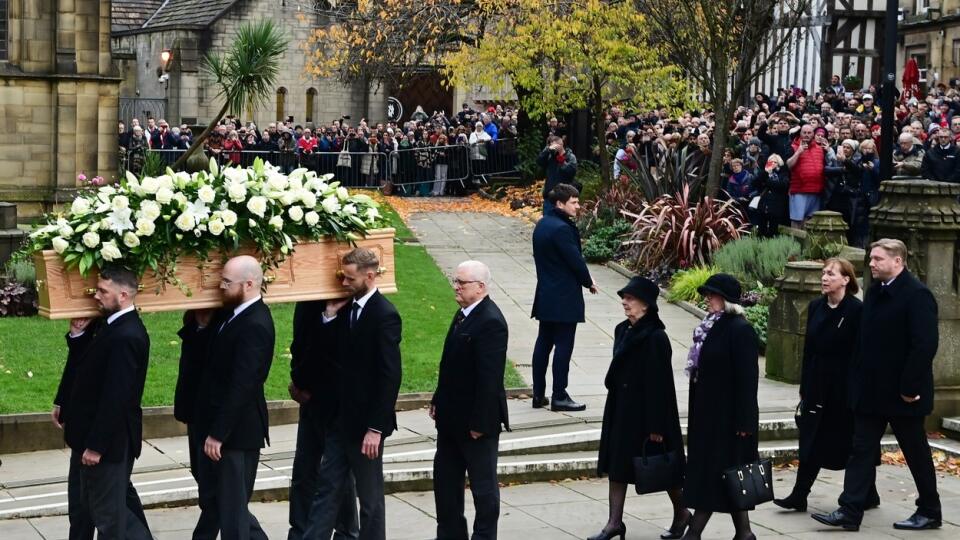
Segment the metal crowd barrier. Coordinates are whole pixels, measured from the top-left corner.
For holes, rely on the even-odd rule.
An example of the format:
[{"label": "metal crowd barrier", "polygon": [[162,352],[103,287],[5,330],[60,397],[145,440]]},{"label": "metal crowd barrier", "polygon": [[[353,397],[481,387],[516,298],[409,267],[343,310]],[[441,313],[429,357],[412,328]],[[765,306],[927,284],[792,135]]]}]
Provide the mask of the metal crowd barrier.
[{"label": "metal crowd barrier", "polygon": [[[315,171],[321,175],[331,173],[345,186],[381,188],[389,184],[403,194],[424,194],[442,192],[446,187],[455,183],[463,187],[472,184],[488,183],[491,177],[515,173],[518,163],[516,139],[501,139],[474,145],[454,145],[405,148],[390,152],[316,152],[310,153],[254,150],[206,152],[208,156],[214,156],[221,165],[235,164],[244,167],[250,166],[258,157],[288,172],[301,167]],[[147,152],[160,155],[165,165],[172,165],[186,151],[182,149],[142,149],[121,153],[120,161],[121,173],[128,169],[139,175]],[[439,152],[443,152],[446,163],[446,172],[436,164]]]}]

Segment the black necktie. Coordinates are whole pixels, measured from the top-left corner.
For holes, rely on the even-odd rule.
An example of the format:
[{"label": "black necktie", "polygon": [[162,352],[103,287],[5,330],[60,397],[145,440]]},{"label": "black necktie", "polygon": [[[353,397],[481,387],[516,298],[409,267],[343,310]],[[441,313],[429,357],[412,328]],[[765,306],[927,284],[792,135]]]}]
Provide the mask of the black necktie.
[{"label": "black necktie", "polygon": [[350,330],[354,328],[357,322],[361,308],[360,304],[354,300],[352,307],[350,317],[350,326],[349,324]]},{"label": "black necktie", "polygon": [[453,327],[455,329],[457,329],[461,323],[465,320],[466,316],[464,314],[462,310],[459,310],[456,315],[454,320]]}]

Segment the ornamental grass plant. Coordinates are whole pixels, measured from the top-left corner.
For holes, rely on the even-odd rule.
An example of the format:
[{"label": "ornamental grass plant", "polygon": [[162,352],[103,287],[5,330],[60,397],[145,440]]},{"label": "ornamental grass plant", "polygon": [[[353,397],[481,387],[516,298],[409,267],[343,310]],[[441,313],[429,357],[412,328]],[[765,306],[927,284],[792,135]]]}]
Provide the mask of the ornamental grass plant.
[{"label": "ornamental grass plant", "polygon": [[761,238],[753,236],[747,236],[726,244],[715,253],[713,259],[714,264],[719,270],[736,276],[742,283],[751,285],[759,282],[765,286],[771,286],[777,278],[782,275],[787,262],[797,259],[801,254],[801,244],[789,236],[778,236],[770,238]]}]

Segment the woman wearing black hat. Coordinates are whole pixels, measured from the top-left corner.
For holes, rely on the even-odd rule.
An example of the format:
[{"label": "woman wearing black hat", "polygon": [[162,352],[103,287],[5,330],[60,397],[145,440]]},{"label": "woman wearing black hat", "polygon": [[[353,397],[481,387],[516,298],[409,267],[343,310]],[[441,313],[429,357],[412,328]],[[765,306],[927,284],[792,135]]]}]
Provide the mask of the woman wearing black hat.
[{"label": "woman wearing black hat", "polygon": [[695,330],[687,362],[687,371],[690,381],[687,445],[687,460],[683,493],[683,504],[695,511],[684,539],[698,540],[713,512],[731,513],[736,531],[735,540],[754,539],[747,511],[735,509],[722,488],[722,473],[725,469],[755,461],[758,457],[758,409],[757,396],[758,374],[758,343],[756,333],[744,316],[740,303],[741,288],[736,278],[727,274],[714,274],[698,290],[709,303],[709,314]]},{"label": "woman wearing black hat", "polygon": [[[608,394],[604,411],[598,463],[598,473],[609,477],[609,519],[601,532],[587,540],[605,540],[625,536],[626,528],[622,520],[627,486],[635,482],[633,458],[640,455],[645,445],[648,456],[673,451],[683,458],[683,444],[676,401],[671,360],[672,353],[670,343],[658,314],[657,301],[659,290],[656,284],[644,278],[634,277],[619,293],[627,319],[616,326],[612,361],[605,379]],[[680,538],[691,514],[680,505],[682,478],[678,477],[674,488],[667,491],[674,505],[674,520],[670,530],[662,538]]]}]

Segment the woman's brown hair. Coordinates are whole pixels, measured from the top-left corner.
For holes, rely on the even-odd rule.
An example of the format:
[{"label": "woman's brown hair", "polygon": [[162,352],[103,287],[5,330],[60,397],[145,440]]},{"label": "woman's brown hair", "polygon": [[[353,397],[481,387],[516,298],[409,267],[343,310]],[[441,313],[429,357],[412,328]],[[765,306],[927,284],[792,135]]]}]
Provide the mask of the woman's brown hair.
[{"label": "woman's brown hair", "polygon": [[825,260],[823,267],[824,269],[832,265],[836,265],[841,275],[850,278],[846,286],[846,293],[850,295],[856,295],[859,291],[859,286],[853,264],[849,260],[839,257],[835,257]]}]

